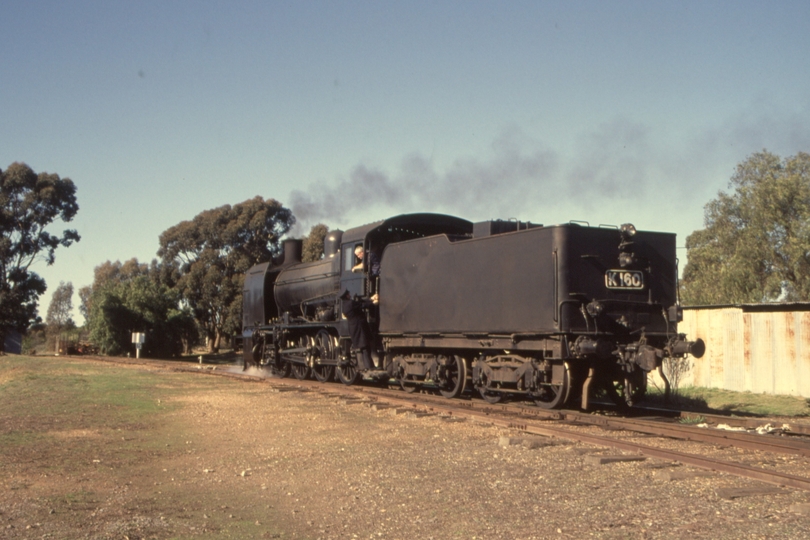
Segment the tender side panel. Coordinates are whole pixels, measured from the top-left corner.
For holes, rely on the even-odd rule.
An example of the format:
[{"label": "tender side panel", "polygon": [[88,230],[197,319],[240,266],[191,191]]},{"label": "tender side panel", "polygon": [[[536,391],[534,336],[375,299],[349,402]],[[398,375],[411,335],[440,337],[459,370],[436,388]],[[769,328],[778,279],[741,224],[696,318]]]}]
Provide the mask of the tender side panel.
[{"label": "tender side panel", "polygon": [[382,263],[380,293],[380,331],[384,333],[440,332],[447,333],[484,333],[555,332],[554,318],[552,236],[549,230],[540,228],[477,239],[451,242],[443,235],[389,245],[385,252]]}]

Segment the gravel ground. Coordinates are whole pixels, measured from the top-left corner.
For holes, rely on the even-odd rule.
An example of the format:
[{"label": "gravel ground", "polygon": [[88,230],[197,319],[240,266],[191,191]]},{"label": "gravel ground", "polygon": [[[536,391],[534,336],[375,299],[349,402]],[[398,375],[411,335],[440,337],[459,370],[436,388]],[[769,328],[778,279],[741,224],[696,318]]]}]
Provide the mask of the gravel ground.
[{"label": "gravel ground", "polygon": [[[90,427],[79,432],[59,432],[60,452],[68,452],[77,442],[93,440],[98,456],[91,469],[79,468],[52,475],[41,461],[6,455],[18,461],[5,465],[0,501],[0,538],[139,538],[464,539],[633,538],[810,538],[810,515],[794,511],[797,505],[810,503],[810,494],[719,474],[688,477],[696,469],[651,459],[591,466],[594,456],[617,455],[616,451],[575,443],[534,438],[537,447],[503,443],[522,435],[473,422],[452,421],[434,416],[417,417],[351,400],[342,400],[312,392],[278,391],[266,384],[217,379],[215,383],[188,383],[196,374],[161,374],[173,392],[164,404],[172,408],[160,430],[168,442],[158,448],[150,443],[149,421],[112,433]],[[51,494],[56,482],[71,483],[71,493],[86,493],[63,511]],[[729,489],[769,492],[728,499]],[[75,520],[69,531],[64,525],[69,514]],[[681,473],[687,478],[667,480]]]},{"label": "gravel ground", "polygon": [[[313,538],[685,538],[802,538],[810,533],[810,516],[788,511],[791,505],[810,501],[808,493],[776,489],[764,484],[722,475],[700,476],[668,482],[666,472],[698,472],[675,464],[648,460],[589,466],[589,456],[616,455],[616,451],[552,440],[535,449],[520,445],[501,446],[505,438],[521,435],[470,422],[455,422],[431,416],[417,418],[391,410],[376,411],[365,404],[294,392],[270,393],[264,388],[242,395],[194,396],[180,412],[203,429],[213,421],[220,425],[210,443],[220,448],[232,440],[242,447],[237,460],[219,453],[220,461],[211,465],[223,470],[223,480],[240,483],[246,489],[263,491],[281,516],[287,516],[285,529],[290,537]],[[730,488],[778,492],[730,499],[720,496]],[[233,410],[249,411],[233,422]],[[250,406],[243,401],[260,401],[262,406]]]}]

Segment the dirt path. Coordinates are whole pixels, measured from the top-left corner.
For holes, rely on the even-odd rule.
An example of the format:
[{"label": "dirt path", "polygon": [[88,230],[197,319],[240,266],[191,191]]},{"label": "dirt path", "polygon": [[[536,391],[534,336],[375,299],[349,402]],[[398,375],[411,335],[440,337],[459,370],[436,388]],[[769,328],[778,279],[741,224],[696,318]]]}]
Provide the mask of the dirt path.
[{"label": "dirt path", "polygon": [[3,357],[0,361],[0,538],[313,538],[443,538],[798,538],[810,535],[810,516],[788,511],[792,504],[810,502],[810,494],[792,491],[727,500],[716,495],[719,488],[763,485],[720,475],[665,483],[655,475],[674,465],[652,461],[586,466],[584,457],[601,449],[559,442],[533,449],[499,444],[500,431],[480,424],[447,421],[434,417],[412,418],[358,404],[345,404],[313,393],[275,392],[266,384],[108,365],[72,359],[62,361]]}]

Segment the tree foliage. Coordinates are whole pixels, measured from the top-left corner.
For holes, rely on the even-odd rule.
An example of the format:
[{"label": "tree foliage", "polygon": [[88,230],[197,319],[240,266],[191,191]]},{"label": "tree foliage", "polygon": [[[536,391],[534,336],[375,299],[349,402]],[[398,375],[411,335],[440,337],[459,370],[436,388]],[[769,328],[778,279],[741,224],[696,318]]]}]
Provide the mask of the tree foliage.
[{"label": "tree foliage", "polygon": [[62,179],[56,174],[36,173],[25,164],[15,162],[0,173],[0,349],[4,341],[3,336],[11,329],[23,331],[32,323],[40,320],[37,315],[38,299],[46,290],[46,282],[29,268],[37,261],[43,261],[49,265],[54,263],[56,247],[62,246],[66,247],[79,240],[81,236],[74,230],[64,230],[61,236],[50,233],[47,229],[56,219],[66,222],[70,222],[79,210],[75,195],[76,187],[69,178]]},{"label": "tree foliage", "polygon": [[160,280],[161,270],[155,261],[151,266],[132,259],[124,263],[107,261],[96,268],[93,286],[84,289],[85,307],[91,342],[105,354],[120,355],[132,349],[131,334],[135,332],[145,332],[146,340],[142,353],[147,356],[166,357],[175,356],[187,351],[197,335],[196,326],[190,312],[179,309],[179,295]]},{"label": "tree foliage", "polygon": [[291,211],[275,200],[257,197],[233,206],[227,205],[200,213],[190,221],[185,221],[161,233],[159,254],[166,267],[175,267],[180,271],[175,287],[192,311],[199,326],[206,334],[211,352],[218,350],[222,336],[239,332],[241,325],[241,299],[244,273],[254,264],[270,260],[279,253],[279,240],[295,222]]},{"label": "tree foliage", "polygon": [[324,241],[329,230],[327,225],[320,223],[311,228],[309,235],[303,240],[302,255],[302,262],[311,262],[319,260],[323,257],[324,251]]},{"label": "tree foliage", "polygon": [[750,156],[737,166],[728,186],[734,190],[731,194],[722,192],[705,206],[704,229],[693,232],[686,240],[688,259],[682,278],[682,296],[685,303],[695,305],[748,303],[810,300],[810,154],[802,153],[783,159],[764,150]]},{"label": "tree foliage", "polygon": [[[59,354],[60,350],[59,344],[65,333],[76,328],[75,323],[72,318],[72,312],[73,306],[72,302],[73,290],[73,286],[71,282],[65,283],[61,281],[53,294],[49,305],[46,317],[46,325],[44,334],[46,339],[44,344],[46,348]],[[33,326],[27,331],[35,337],[37,333],[34,329],[37,326]]]},{"label": "tree foliage", "polygon": [[141,275],[148,275],[150,270],[146,263],[140,263],[135,257],[123,263],[116,261],[115,262],[107,261],[101,264],[94,269],[94,280],[92,285],[83,287],[79,290],[80,302],[79,311],[88,321],[93,299],[93,292],[112,282],[118,283],[130,280]]},{"label": "tree foliage", "polygon": [[72,318],[73,305],[72,300],[74,289],[72,282],[60,282],[53,294],[48,309],[46,317],[46,323],[50,331],[58,332],[75,327],[75,323]]}]

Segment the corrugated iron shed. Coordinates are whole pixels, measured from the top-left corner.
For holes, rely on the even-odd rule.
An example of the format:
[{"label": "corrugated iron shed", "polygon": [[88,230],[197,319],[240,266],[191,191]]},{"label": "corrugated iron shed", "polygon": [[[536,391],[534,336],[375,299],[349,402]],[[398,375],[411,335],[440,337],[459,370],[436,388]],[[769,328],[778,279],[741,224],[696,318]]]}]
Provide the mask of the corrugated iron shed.
[{"label": "corrugated iron shed", "polygon": [[706,342],[706,353],[702,359],[693,359],[693,367],[682,379],[682,384],[761,393],[783,394],[810,397],[810,303],[796,303],[750,304],[684,307],[684,321],[678,328],[692,339],[700,337]]}]

